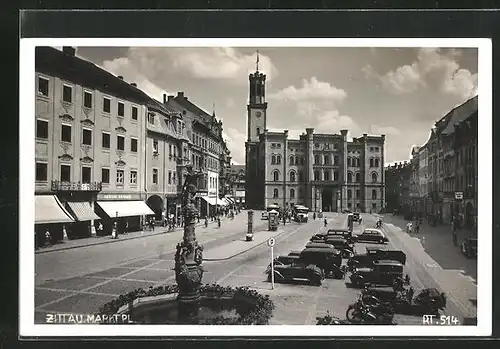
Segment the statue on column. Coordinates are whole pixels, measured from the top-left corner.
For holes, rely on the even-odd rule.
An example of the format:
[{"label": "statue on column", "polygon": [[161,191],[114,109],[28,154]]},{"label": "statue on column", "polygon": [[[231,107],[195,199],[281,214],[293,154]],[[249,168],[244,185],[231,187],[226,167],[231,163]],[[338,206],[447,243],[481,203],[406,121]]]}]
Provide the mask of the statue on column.
[{"label": "statue on column", "polygon": [[203,246],[199,245],[196,239],[195,232],[195,227],[196,219],[199,214],[195,204],[195,196],[197,192],[198,181],[205,175],[201,172],[197,172],[193,170],[192,166],[187,166],[186,169],[185,181],[182,189],[182,210],[184,221],[184,230],[183,241],[177,245],[175,257],[175,269],[176,280],[179,290],[178,301],[179,299],[179,316],[183,318],[189,318],[197,315],[199,296],[199,289],[203,274],[202,259]]}]

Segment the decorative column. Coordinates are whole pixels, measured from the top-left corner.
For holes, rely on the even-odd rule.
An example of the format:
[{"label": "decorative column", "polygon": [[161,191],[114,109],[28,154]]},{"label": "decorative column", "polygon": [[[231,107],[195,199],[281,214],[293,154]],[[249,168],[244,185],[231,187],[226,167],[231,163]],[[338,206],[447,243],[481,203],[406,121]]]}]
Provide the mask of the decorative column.
[{"label": "decorative column", "polygon": [[341,150],[342,148],[341,166],[342,170],[340,173],[340,179],[342,188],[341,193],[341,210],[345,207],[347,207],[347,189],[346,185],[347,177],[347,155],[348,151],[347,146],[347,136],[348,130],[343,129],[345,130],[341,130],[342,140],[342,145]]},{"label": "decorative column", "polygon": [[186,178],[182,190],[184,229],[183,241],[177,245],[175,257],[175,272],[176,280],[179,290],[178,299],[178,317],[179,323],[191,323],[191,319],[196,318],[199,308],[199,303],[200,297],[199,288],[201,284],[203,274],[202,259],[203,246],[199,245],[196,239],[195,232],[195,226],[196,218],[199,213],[195,205],[195,196],[198,189],[198,181],[204,176],[202,172],[194,172],[191,166],[186,166]]}]

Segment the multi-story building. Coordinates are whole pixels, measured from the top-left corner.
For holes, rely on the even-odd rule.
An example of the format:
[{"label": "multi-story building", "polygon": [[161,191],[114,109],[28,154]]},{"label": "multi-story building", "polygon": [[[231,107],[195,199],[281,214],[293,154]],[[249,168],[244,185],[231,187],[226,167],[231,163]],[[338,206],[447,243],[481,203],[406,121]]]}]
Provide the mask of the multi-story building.
[{"label": "multi-story building", "polygon": [[155,213],[155,218],[159,220],[171,214],[176,216],[180,216],[180,197],[182,170],[186,164],[190,162],[190,149],[185,123],[181,112],[177,111],[166,105],[166,95],[164,95],[164,103],[154,100],[147,104],[148,111],[146,125],[147,132],[146,137],[146,151],[145,155],[146,167],[146,181],[147,203]]},{"label": "multi-story building", "polygon": [[[36,169],[35,198],[36,230],[49,230],[55,239],[62,237],[63,231],[70,237],[87,236],[94,232],[94,220],[103,221],[105,231],[109,231],[113,218],[127,217],[131,228],[140,224],[140,216],[152,213],[144,201],[142,186],[145,169],[144,155],[145,145],[145,125],[148,97],[133,84],[125,82],[91,63],[76,57],[74,48],[64,46],[63,51],[48,47],[37,47],[35,56],[36,84],[36,105],[35,109],[36,133],[35,165]],[[60,223],[70,223],[63,230]]]},{"label": "multi-story building", "polygon": [[236,165],[232,164],[228,173],[227,174],[227,180],[229,188],[228,193],[241,208],[245,203],[245,165]]},{"label": "multi-story building", "polygon": [[427,183],[428,173],[427,175],[428,167],[428,158],[427,143],[420,147],[418,152],[419,162],[419,170],[418,174],[419,188],[419,196],[420,200],[419,211],[425,217],[427,213],[427,193],[428,195]]},{"label": "multi-story building", "polygon": [[393,212],[396,210],[406,216],[410,216],[410,187],[412,171],[412,165],[406,161],[402,163],[400,162],[385,168],[386,180],[386,190],[387,212]]},{"label": "multi-story building", "polygon": [[177,96],[169,96],[165,104],[176,110],[180,110],[186,127],[186,133],[191,142],[191,162],[196,170],[202,170],[206,173],[206,177],[199,189],[199,196],[196,200],[201,216],[212,215],[217,212],[217,206],[222,206],[227,205],[227,202],[219,197],[220,182],[219,177],[221,171],[221,167],[226,166],[227,158],[227,147],[222,137],[222,122],[216,119],[215,112],[211,115],[191,102],[184,94],[184,92],[178,92]]},{"label": "multi-story building", "polygon": [[379,211],[384,205],[384,173],[383,169],[385,136],[370,136],[366,134],[351,141],[347,141],[348,130],[341,130],[341,134],[315,134],[313,128],[306,128],[306,132],[297,139],[289,139],[287,130],[280,132],[271,132],[267,130],[267,104],[265,100],[265,74],[258,71],[249,75],[250,87],[249,103],[247,107],[248,115],[248,124],[246,148],[246,203],[251,208],[263,208],[271,204],[277,204],[284,208],[303,203],[315,211],[368,210]]},{"label": "multi-story building", "polygon": [[419,169],[419,155],[420,147],[414,146],[411,151],[411,158],[409,163],[411,167],[409,195],[409,202],[410,210],[414,215],[419,213],[420,205],[420,192]]}]

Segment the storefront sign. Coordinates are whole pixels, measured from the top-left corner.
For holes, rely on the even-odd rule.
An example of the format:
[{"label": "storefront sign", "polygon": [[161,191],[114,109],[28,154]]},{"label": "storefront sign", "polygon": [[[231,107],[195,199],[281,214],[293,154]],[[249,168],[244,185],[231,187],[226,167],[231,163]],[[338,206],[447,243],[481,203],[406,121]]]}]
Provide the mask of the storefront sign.
[{"label": "storefront sign", "polygon": [[463,192],[455,192],[455,199],[458,200],[462,200],[463,198]]},{"label": "storefront sign", "polygon": [[235,193],[235,197],[245,197],[245,191],[243,191],[237,190]]},{"label": "storefront sign", "polygon": [[141,194],[98,194],[98,200],[141,200],[140,195]]}]

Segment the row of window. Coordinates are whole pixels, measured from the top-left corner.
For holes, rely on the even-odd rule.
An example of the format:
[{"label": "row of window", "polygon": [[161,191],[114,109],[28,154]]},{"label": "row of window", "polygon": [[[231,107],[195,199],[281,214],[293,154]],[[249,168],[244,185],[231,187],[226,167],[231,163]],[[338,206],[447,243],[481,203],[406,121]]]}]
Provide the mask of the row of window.
[{"label": "row of window", "polygon": [[[49,79],[42,77],[38,77],[38,94],[47,97],[49,96]],[[63,84],[62,91],[62,101],[69,104],[73,103],[73,87],[67,84]],[[83,106],[89,109],[93,109],[93,92],[84,89],[83,94]],[[103,96],[102,111],[105,113],[111,113],[111,98]],[[121,117],[125,117],[125,106],[124,102],[117,101],[117,115]],[[131,119],[137,121],[138,119],[138,106],[131,106]]]},{"label": "row of window", "polygon": [[[48,164],[44,162],[36,162],[36,173],[35,177],[37,182],[46,182],[48,179]],[[71,165],[67,164],[60,164],[60,182],[71,182]],[[83,165],[81,169],[81,183],[90,183],[92,176],[92,167]],[[110,168],[101,168],[101,180],[103,184],[110,184]],[[125,172],[121,169],[116,169],[116,185],[124,185]],[[137,170],[130,170],[129,183],[131,185],[137,185]],[[177,184],[176,171],[168,171],[168,184]],[[152,172],[152,184],[158,184],[159,175],[159,170],[153,167]]]},{"label": "row of window", "polygon": [[[322,148],[326,150],[331,148],[329,143],[324,143]],[[338,143],[334,143],[332,146],[333,149],[338,149]],[[320,148],[320,144],[319,143],[315,143],[315,148]]]},{"label": "row of window", "polygon": [[[296,194],[294,189],[293,188],[289,190],[289,197],[290,199],[294,199]],[[274,199],[279,198],[279,191],[278,189],[274,189],[273,192],[273,197]],[[299,196],[300,198],[300,194],[299,192]]]},{"label": "row of window", "polygon": [[[330,171],[327,170],[323,172],[323,179],[321,179],[321,171],[314,171],[314,181],[330,181]],[[295,171],[289,171],[289,182],[296,182],[297,178]],[[280,174],[278,170],[275,170],[272,172],[273,176],[273,181],[280,181]],[[378,175],[374,171],[371,176],[372,183],[377,183],[378,179]],[[347,182],[352,184],[353,180],[353,175],[351,172],[347,172]],[[333,180],[338,182],[339,178],[339,172],[335,171],[333,173]],[[360,182],[360,174],[359,172],[355,174],[355,182],[358,183]],[[298,174],[298,180],[301,181],[303,180],[303,176],[300,170]]]},{"label": "row of window", "polygon": [[[289,191],[289,198],[291,199],[295,198],[295,189],[291,188]],[[377,190],[373,189],[371,194],[372,200],[376,200],[377,198]],[[273,191],[273,198],[278,198],[279,196],[279,190],[275,188]],[[352,199],[352,190],[348,189],[350,190],[347,190],[347,199],[350,200]],[[356,190],[356,198],[361,198],[361,194],[360,190]]]},{"label": "row of window", "polygon": [[[40,139],[48,139],[48,120],[38,119],[37,118],[36,137]],[[61,136],[60,141],[68,143],[72,143],[72,125],[63,123],[61,126]],[[93,132],[90,128],[82,127],[82,144],[85,145],[92,146]],[[111,136],[110,132],[102,131],[101,146],[105,149],[111,149]],[[125,135],[117,135],[116,142],[116,146],[117,150],[125,151]],[[136,153],[138,152],[138,139],[131,136],[130,141],[130,151]]]},{"label": "row of window", "polygon": [[[36,181],[41,182],[46,182],[48,179],[48,164],[43,162],[36,162],[35,177]],[[59,177],[61,182],[71,182],[71,165],[67,164],[60,164],[60,175]],[[81,168],[81,183],[91,183],[92,175],[92,167],[83,165]],[[101,182],[104,184],[110,184],[110,168],[101,168]],[[116,171],[116,185],[123,185],[125,176],[124,175],[124,170],[118,169]],[[137,170],[131,170],[130,172],[129,183],[132,185],[137,185]],[[156,170],[156,182],[158,177],[157,168]],[[153,180],[155,180],[154,173],[153,175]]]},{"label": "row of window", "polygon": [[374,151],[379,151],[379,147],[370,147],[369,150],[373,152]]},{"label": "row of window", "polygon": [[194,132],[192,135],[192,140],[194,144],[200,147],[205,150],[207,150],[212,153],[219,155],[221,152],[221,148],[220,144],[212,140],[205,137],[198,133]]}]

